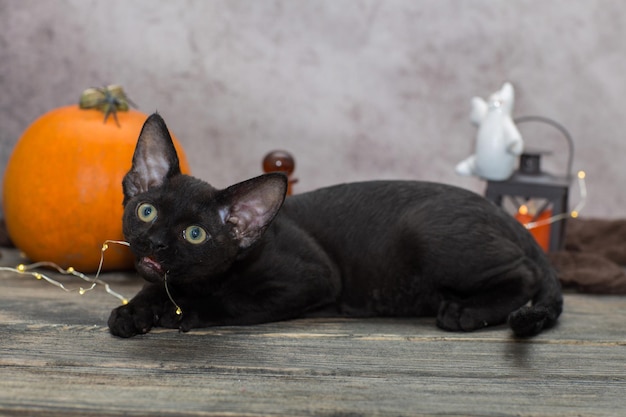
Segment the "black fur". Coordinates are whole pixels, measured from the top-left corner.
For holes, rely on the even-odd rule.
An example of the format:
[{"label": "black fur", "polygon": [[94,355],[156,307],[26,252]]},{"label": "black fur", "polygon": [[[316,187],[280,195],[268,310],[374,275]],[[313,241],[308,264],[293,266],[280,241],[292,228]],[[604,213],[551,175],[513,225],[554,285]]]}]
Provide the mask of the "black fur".
[{"label": "black fur", "polygon": [[[206,326],[252,324],[315,315],[352,316],[436,316],[439,328],[455,331],[468,331],[508,322],[516,336],[529,337],[555,324],[563,306],[560,286],[547,258],[528,232],[510,216],[480,196],[465,190],[442,184],[408,181],[381,181],[339,185],[285,199],[286,179],[280,174],[268,174],[219,190],[200,180],[180,174],[176,153],[161,117],[153,114],[146,122],[138,142],[131,170],[124,179],[125,204],[124,233],[137,259],[137,270],[149,283],[126,305],[114,309],[108,321],[111,333],[124,338],[149,331],[154,325],[185,330]],[[146,202],[157,211],[153,220],[139,220],[138,207]],[[191,225],[201,226],[209,238],[197,245],[188,240],[202,232],[198,229],[186,229]],[[177,315],[165,285],[184,314]],[[141,213],[147,218],[154,212],[150,209]]]}]

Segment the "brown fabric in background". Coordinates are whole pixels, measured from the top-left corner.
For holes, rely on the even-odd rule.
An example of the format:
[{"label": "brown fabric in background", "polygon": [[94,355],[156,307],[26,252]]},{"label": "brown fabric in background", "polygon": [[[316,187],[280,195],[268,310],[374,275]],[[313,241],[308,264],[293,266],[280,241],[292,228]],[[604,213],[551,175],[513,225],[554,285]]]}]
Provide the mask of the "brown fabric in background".
[{"label": "brown fabric in background", "polygon": [[581,292],[600,294],[626,294],[626,229],[626,220],[578,219],[568,219],[567,222],[564,250],[550,253],[549,258],[558,271],[560,279],[564,288],[571,288]]}]

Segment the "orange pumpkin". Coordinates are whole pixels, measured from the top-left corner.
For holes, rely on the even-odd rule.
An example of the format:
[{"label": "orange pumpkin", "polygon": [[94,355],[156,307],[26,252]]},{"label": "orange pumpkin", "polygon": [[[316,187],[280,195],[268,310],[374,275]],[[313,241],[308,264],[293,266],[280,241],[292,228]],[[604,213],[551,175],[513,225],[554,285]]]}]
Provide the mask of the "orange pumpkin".
[{"label": "orange pumpkin", "polygon": [[[115,107],[101,106],[101,100],[86,110],[74,105],[58,108],[43,115],[28,127],[19,140],[9,160],[4,177],[3,200],[6,225],[13,243],[33,262],[51,261],[65,268],[72,267],[83,272],[94,272],[99,265],[102,246],[105,240],[123,240],[121,220],[123,212],[121,180],[131,166],[133,153],[140,131],[148,115],[129,108],[124,100],[118,100]],[[111,244],[105,254],[103,269],[113,270],[132,267],[132,257],[129,248]],[[189,167],[180,143],[173,137],[179,156],[182,172],[189,173]]]}]

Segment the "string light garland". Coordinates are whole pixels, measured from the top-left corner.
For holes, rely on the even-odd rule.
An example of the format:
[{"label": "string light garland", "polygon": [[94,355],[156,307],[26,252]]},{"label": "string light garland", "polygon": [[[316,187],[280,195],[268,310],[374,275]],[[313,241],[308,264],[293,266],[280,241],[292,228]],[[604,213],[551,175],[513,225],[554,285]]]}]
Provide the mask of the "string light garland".
[{"label": "string light garland", "polygon": [[584,207],[586,202],[587,196],[586,181],[585,183],[586,173],[581,170],[577,174],[579,188],[580,194],[580,200],[576,207],[571,212],[560,213],[546,219],[536,221],[532,221],[525,224],[524,225],[527,229],[531,229],[542,226],[554,223],[554,222],[562,220],[569,218],[577,218]]},{"label": "string light garland", "polygon": [[[99,278],[101,273],[104,261],[104,252],[109,249],[109,244],[116,244],[130,247],[130,243],[124,241],[110,240],[106,240],[101,247],[101,254],[98,268],[94,278],[92,278],[76,270],[71,266],[65,269],[52,262],[38,262],[26,265],[20,264],[15,267],[0,267],[0,271],[14,272],[23,275],[30,275],[39,280],[43,280],[61,289],[66,292],[77,292],[81,295],[93,290],[99,285],[103,286],[106,292],[111,295],[120,300],[123,305],[128,304],[129,300],[124,296],[113,290],[108,283]],[[65,285],[47,275],[35,270],[48,267],[63,275],[69,275],[77,277],[90,284],[88,287],[69,288]],[[174,306],[176,315],[181,319],[183,313],[181,307],[176,303],[169,290],[167,279],[169,273],[165,273],[164,284],[167,295]]]},{"label": "string light garland", "polygon": [[[109,248],[109,244],[117,244],[126,246],[130,246],[129,242],[110,240],[106,240],[103,244],[101,250],[101,255],[98,269],[94,278],[89,277],[70,266],[66,269],[62,268],[58,265],[52,262],[38,262],[26,265],[21,263],[15,267],[0,267],[0,271],[5,271],[14,272],[23,275],[30,275],[39,280],[43,280],[67,292],[78,292],[81,296],[94,289],[99,285],[103,286],[106,292],[111,295],[120,300],[123,305],[128,304],[129,300],[124,296],[113,290],[109,284],[99,278],[102,268],[104,260],[104,252]],[[86,287],[71,288],[43,273],[35,269],[47,268],[55,270],[61,274],[75,276],[92,285]]]},{"label": "string light garland", "polygon": [[179,320],[182,319],[182,314],[183,314],[182,310],[178,304],[176,303],[169,290],[167,279],[169,271],[167,271],[164,277],[164,284],[167,295],[174,306],[175,308],[176,306],[175,313],[179,316]]}]

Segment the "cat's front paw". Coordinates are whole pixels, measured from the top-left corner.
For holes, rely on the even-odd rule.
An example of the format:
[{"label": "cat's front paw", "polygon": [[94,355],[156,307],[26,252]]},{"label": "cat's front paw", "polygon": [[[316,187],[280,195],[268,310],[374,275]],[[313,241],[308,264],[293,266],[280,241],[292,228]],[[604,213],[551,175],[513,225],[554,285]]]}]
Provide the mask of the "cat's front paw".
[{"label": "cat's front paw", "polygon": [[154,316],[151,309],[141,308],[132,303],[118,307],[112,311],[108,321],[109,330],[111,334],[120,337],[127,338],[139,334],[144,334],[150,331],[154,323]]},{"label": "cat's front paw", "polygon": [[170,305],[165,308],[159,318],[158,325],[165,328],[175,329],[179,329],[184,320],[183,319],[185,316],[182,311],[177,308]]},{"label": "cat's front paw", "polygon": [[175,308],[170,308],[165,310],[159,319],[159,325],[166,328],[177,329],[182,332],[187,332],[194,328],[203,327],[199,323],[197,315],[194,311],[185,310],[184,312]]}]

